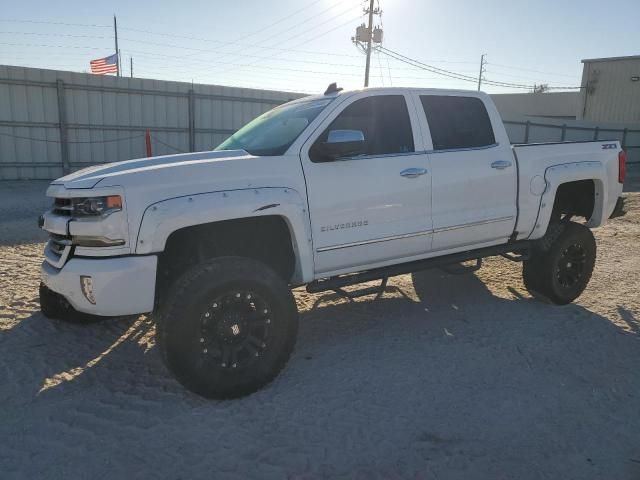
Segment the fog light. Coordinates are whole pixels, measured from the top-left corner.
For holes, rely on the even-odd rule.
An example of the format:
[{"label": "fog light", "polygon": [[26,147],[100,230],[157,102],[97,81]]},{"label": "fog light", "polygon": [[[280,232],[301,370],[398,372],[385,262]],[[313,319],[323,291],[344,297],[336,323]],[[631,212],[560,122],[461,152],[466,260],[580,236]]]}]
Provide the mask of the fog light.
[{"label": "fog light", "polygon": [[84,296],[90,303],[95,305],[96,301],[93,292],[93,282],[91,276],[80,276],[81,289]]}]

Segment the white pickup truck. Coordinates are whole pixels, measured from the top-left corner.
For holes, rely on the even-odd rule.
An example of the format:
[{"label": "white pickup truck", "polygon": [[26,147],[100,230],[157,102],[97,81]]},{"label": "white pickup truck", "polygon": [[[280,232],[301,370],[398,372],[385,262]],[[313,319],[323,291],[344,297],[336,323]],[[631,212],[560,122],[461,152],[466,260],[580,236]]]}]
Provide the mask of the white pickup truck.
[{"label": "white pickup truck", "polygon": [[[621,197],[626,158],[617,141],[605,141],[511,145],[496,108],[487,94],[465,91],[397,88],[375,88],[345,92],[331,85],[323,95],[307,97],[281,105],[252,121],[212,151],[141,159],[95,166],[53,181],[47,191],[54,204],[38,221],[50,235],[42,265],[41,306],[45,316],[78,321],[88,316],[117,316],[155,312],[157,345],[167,366],[184,386],[209,398],[229,398],[251,393],[272,380],[285,365],[295,345],[298,316],[291,288],[305,284],[309,292],[332,290],[351,296],[381,293],[389,276],[499,255],[522,262],[525,287],[557,304],[568,304],[581,294],[590,279],[597,254],[591,229],[624,212]],[[345,291],[342,287],[380,279],[381,287]]]}]

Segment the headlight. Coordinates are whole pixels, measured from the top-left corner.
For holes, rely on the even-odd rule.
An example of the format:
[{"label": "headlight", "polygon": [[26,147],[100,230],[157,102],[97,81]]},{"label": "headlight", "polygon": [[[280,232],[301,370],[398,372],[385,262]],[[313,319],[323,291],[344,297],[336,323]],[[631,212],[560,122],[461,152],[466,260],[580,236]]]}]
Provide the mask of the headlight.
[{"label": "headlight", "polygon": [[72,216],[77,217],[93,217],[100,216],[104,217],[109,215],[112,213],[122,210],[122,198],[118,195],[111,195],[113,196],[108,196],[81,198],[72,199]]}]

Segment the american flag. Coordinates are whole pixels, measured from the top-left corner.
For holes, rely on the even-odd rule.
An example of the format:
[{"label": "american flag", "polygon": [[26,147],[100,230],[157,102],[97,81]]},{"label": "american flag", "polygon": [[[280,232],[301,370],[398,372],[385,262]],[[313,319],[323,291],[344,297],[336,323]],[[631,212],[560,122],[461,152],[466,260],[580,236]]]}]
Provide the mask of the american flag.
[{"label": "american flag", "polygon": [[117,62],[118,64],[117,54],[113,54],[113,55],[98,59],[92,60],[90,62],[91,73],[102,75],[109,73],[117,73]]}]

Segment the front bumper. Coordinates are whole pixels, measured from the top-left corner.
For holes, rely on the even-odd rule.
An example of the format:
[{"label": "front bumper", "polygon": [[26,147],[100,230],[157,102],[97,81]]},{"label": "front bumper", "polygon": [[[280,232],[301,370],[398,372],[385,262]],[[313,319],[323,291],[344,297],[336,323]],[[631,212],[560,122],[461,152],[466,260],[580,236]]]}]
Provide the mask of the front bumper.
[{"label": "front bumper", "polygon": [[[51,290],[61,295],[78,311],[101,316],[122,316],[152,312],[154,305],[157,261],[155,254],[146,256],[135,256],[96,258],[73,257],[66,262],[62,268],[56,268],[46,261],[41,265],[41,281]],[[91,303],[82,292],[80,277],[89,275],[92,279],[93,293],[95,304]]]}]

